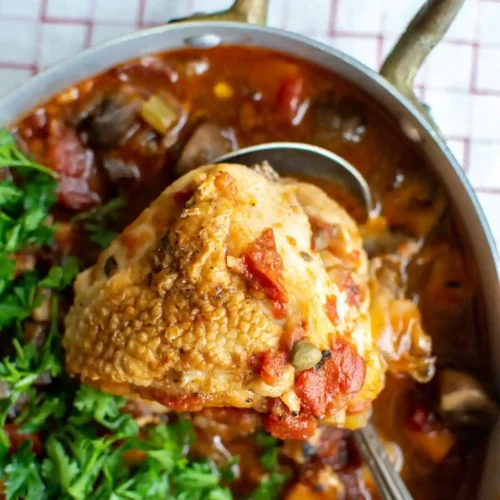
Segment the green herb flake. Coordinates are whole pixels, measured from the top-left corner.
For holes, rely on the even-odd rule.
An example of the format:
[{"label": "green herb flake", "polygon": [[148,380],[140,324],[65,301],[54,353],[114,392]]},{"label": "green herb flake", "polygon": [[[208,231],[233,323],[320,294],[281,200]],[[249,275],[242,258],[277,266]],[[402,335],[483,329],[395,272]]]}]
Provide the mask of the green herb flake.
[{"label": "green herb flake", "polygon": [[[77,261],[71,258],[43,273],[37,268],[20,272],[16,269],[16,253],[53,243],[56,226],[50,223],[49,212],[56,198],[56,185],[52,172],[28,159],[17,150],[12,135],[0,129],[0,167],[18,167],[21,181],[19,187],[9,180],[0,182],[0,327],[5,348],[0,361],[0,382],[4,389],[0,404],[0,480],[6,500],[86,500],[90,498],[113,500],[171,499],[176,500],[232,500],[232,493],[225,483],[233,479],[232,462],[224,470],[207,460],[192,460],[186,455],[196,436],[190,421],[181,419],[175,424],[161,424],[140,430],[131,416],[123,411],[126,400],[77,383],[65,373],[61,336],[59,302],[62,293],[70,287],[79,270]],[[89,232],[92,241],[106,247],[114,236],[107,224],[116,220],[124,203],[120,198],[100,208],[75,217],[75,222]],[[50,321],[44,325],[45,339],[31,344],[25,337],[24,322],[43,299],[41,289],[50,289]],[[270,499],[285,481],[284,476],[273,469],[254,493],[253,499]],[[270,469],[278,467],[276,441],[262,435],[260,443],[264,450],[263,460]],[[12,450],[11,441],[13,427],[17,435]],[[42,380],[49,380],[50,384],[44,387]],[[18,444],[24,433],[27,439]]]},{"label": "green herb flake", "polygon": [[120,216],[125,205],[125,200],[119,197],[113,199],[103,206],[95,208],[89,211],[79,214],[72,219],[73,223],[80,227],[88,233],[90,241],[102,248],[107,248],[116,237],[117,233],[109,228],[110,224],[116,221]]}]

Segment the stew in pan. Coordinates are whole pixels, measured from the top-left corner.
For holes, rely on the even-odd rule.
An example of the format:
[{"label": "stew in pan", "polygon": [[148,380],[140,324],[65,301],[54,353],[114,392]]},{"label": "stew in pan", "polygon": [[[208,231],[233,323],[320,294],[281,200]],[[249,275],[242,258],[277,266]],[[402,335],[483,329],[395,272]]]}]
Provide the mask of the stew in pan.
[{"label": "stew in pan", "polygon": [[[439,180],[390,116],[350,83],[319,67],[293,57],[263,49],[226,46],[210,49],[184,49],[127,62],[63,91],[0,135],[0,180],[0,327],[2,334],[0,371],[1,479],[5,498],[140,499],[144,498],[215,499],[242,498],[304,500],[378,498],[374,482],[358,454],[349,429],[361,426],[370,416],[372,399],[385,387],[374,403],[373,419],[389,455],[417,499],[473,498],[488,426],[495,417],[496,405],[487,395],[488,373],[481,332],[475,268]],[[325,413],[311,387],[325,383],[319,374],[334,366],[338,351],[351,362],[346,392],[366,386],[370,367],[348,344],[321,353],[294,330],[278,353],[254,358],[255,372],[271,387],[292,364],[296,382],[288,398],[269,396],[243,404],[198,404],[200,399],[160,397],[153,389],[125,390],[99,362],[104,374],[91,378],[82,357],[100,356],[101,337],[91,337],[76,312],[100,297],[84,295],[102,271],[105,282],[123,266],[109,250],[122,243],[129,230],[116,237],[176,179],[236,148],[272,141],[299,141],[326,147],[352,163],[367,179],[377,204],[377,213],[369,218],[357,201],[339,187],[310,177],[298,180],[318,185],[354,218],[364,247],[348,258],[358,259],[365,251],[369,260],[371,325],[383,363],[373,372],[382,377],[367,399],[350,399],[343,416],[305,424],[296,432],[294,403],[307,410],[308,417]],[[285,321],[287,296],[278,276],[286,256],[269,260],[279,242],[279,231],[264,232],[243,253],[245,285],[255,297],[272,298],[274,320]],[[341,235],[306,211],[312,232],[312,248],[339,257]],[[192,186],[173,193],[179,212],[195,205]],[[91,280],[73,282],[78,272],[96,263]],[[352,283],[346,289],[354,307],[363,308]],[[327,301],[326,315],[335,324],[337,302]],[[66,321],[66,374],[62,342],[66,314],[76,302]],[[218,188],[228,191],[227,177],[217,177]],[[141,320],[132,307],[130,323]],[[137,250],[142,242],[126,242]]]}]

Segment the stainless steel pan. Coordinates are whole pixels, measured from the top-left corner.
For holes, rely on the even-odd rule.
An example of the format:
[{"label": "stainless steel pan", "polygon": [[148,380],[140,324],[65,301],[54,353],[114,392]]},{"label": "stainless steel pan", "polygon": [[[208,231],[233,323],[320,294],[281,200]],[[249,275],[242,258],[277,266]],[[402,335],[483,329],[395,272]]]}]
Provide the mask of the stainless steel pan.
[{"label": "stainless steel pan", "polygon": [[[484,315],[497,393],[500,394],[500,261],[491,231],[477,199],[461,168],[447,147],[434,124],[412,92],[413,78],[425,57],[441,38],[465,0],[429,0],[411,24],[383,66],[379,75],[354,59],[330,47],[299,35],[272,28],[249,23],[265,23],[267,0],[237,0],[229,11],[207,16],[196,16],[188,23],[172,24],[135,33],[97,46],[59,64],[34,78],[18,89],[0,100],[0,123],[12,123],[66,87],[124,61],[150,53],[180,48],[190,44],[209,46],[224,43],[263,47],[283,51],[318,64],[340,75],[362,89],[398,120],[406,134],[415,142],[443,183],[462,223],[478,267],[484,307]],[[489,451],[481,486],[480,499],[500,498],[500,422],[491,438]]]}]

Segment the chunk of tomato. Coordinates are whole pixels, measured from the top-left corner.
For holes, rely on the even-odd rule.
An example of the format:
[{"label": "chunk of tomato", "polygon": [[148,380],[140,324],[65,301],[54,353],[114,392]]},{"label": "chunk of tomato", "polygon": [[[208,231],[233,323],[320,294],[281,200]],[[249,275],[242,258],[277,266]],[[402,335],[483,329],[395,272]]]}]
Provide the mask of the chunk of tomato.
[{"label": "chunk of tomato", "polygon": [[338,340],[335,347],[331,352],[331,358],[326,360],[323,367],[325,371],[327,380],[327,391],[332,393],[338,390],[344,394],[352,394],[358,392],[363,386],[366,374],[366,366],[363,359],[348,342]]},{"label": "chunk of tomato", "polygon": [[304,101],[304,77],[299,74],[288,78],[283,82],[278,92],[276,104],[278,112],[287,122],[293,125],[298,125],[301,118],[300,108]]},{"label": "chunk of tomato", "polygon": [[295,381],[295,392],[300,399],[303,406],[314,415],[318,417],[324,414],[326,403],[326,381],[325,372],[321,369],[312,368],[307,370],[300,372]]},{"label": "chunk of tomato", "polygon": [[297,376],[295,382],[295,391],[305,409],[317,417],[324,415],[328,408],[329,404],[335,404],[335,400],[339,396],[358,392],[363,386],[366,371],[364,361],[349,343],[339,341],[334,349],[330,353],[330,357],[322,362],[321,366],[300,372]]},{"label": "chunk of tomato", "polygon": [[262,290],[273,303],[273,314],[278,320],[287,317],[289,313],[288,308],[288,295],[285,286],[283,276],[283,261],[277,250],[274,235],[272,228],[266,228],[256,241],[251,244],[243,254],[243,260],[247,273],[251,279],[251,284],[255,289]]},{"label": "chunk of tomato", "polygon": [[286,440],[290,439],[297,440],[304,440],[313,436],[316,429],[317,423],[314,416],[301,414],[296,416],[292,415],[287,407],[277,400],[271,413],[263,418],[263,426],[274,438]]}]

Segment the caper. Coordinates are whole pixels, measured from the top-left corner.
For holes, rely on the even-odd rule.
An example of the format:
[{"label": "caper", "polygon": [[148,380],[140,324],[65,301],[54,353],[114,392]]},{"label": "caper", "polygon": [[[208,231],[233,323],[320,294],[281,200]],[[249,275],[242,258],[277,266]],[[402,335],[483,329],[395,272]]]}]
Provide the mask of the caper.
[{"label": "caper", "polygon": [[315,366],[322,358],[322,351],[316,346],[310,342],[303,340],[299,340],[294,346],[292,350],[292,364],[296,370],[301,371],[309,369]]}]

